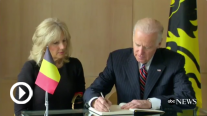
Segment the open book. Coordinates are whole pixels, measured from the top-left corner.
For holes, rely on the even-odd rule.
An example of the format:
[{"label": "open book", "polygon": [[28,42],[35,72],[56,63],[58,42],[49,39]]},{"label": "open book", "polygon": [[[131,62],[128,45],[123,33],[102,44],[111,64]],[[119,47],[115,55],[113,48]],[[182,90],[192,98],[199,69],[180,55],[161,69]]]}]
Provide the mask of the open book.
[{"label": "open book", "polygon": [[127,103],[121,103],[118,105],[112,105],[110,108],[110,112],[102,112],[98,111],[91,107],[90,106],[89,110],[99,115],[119,115],[117,114],[121,115],[119,114],[123,115],[128,114],[133,114],[137,112],[138,114],[138,112],[149,113],[154,114],[152,113],[157,114],[162,114],[165,112],[160,110],[145,109],[131,109],[127,110],[125,109],[121,109],[121,105],[122,106]]}]

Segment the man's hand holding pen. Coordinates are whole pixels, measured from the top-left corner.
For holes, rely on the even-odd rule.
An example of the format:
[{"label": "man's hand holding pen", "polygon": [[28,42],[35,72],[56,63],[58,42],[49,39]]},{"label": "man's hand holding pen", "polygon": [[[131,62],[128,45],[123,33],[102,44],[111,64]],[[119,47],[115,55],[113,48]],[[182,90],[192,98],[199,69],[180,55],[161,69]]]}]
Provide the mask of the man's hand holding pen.
[{"label": "man's hand holding pen", "polygon": [[110,110],[109,109],[112,104],[111,102],[103,97],[98,97],[98,98],[92,101],[92,107],[99,111],[105,112],[109,112]]}]

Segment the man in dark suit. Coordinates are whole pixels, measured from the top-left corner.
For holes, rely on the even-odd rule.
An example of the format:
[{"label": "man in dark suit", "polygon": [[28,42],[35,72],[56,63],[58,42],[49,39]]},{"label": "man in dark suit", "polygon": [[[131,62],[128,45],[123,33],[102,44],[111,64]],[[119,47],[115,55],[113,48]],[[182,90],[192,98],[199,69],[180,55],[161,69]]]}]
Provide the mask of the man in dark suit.
[{"label": "man in dark suit", "polygon": [[195,93],[192,87],[191,83],[185,73],[184,64],[185,64],[185,60],[183,56],[175,52],[168,50],[164,48],[159,48],[161,44],[162,39],[163,27],[157,20],[149,18],[145,18],[138,21],[135,25],[133,32],[133,48],[121,49],[110,53],[107,63],[107,65],[103,72],[100,73],[99,76],[84,93],[84,100],[89,106],[93,107],[97,110],[102,111],[107,111],[111,104],[111,102],[101,97],[100,92],[101,92],[105,95],[110,92],[114,84],[116,88],[118,100],[118,104],[122,102],[128,103],[121,107],[124,109],[134,108],[153,109],[172,109],[176,111],[180,111],[183,109],[193,109],[197,104],[185,105],[181,104],[171,105],[168,104],[168,100],[172,98],[177,99],[195,99]]}]

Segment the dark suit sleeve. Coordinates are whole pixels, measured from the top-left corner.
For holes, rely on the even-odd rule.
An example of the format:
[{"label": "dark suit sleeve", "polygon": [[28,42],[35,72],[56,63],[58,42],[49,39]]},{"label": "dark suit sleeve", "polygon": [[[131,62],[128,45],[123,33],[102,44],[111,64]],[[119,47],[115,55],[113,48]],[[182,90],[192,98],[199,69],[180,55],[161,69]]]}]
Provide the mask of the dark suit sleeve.
[{"label": "dark suit sleeve", "polygon": [[76,92],[83,92],[84,94],[85,90],[85,81],[83,68],[81,62],[77,59],[76,75],[77,76],[76,81],[77,85],[76,90]]},{"label": "dark suit sleeve", "polygon": [[[34,78],[34,71],[33,64],[29,61],[27,61],[24,65],[19,75],[18,76],[18,82],[26,82],[29,86],[30,84],[30,86],[32,89],[35,81]],[[16,104],[16,103],[14,104],[15,116],[19,116],[21,115],[21,111],[29,110],[29,109],[31,106],[31,102],[29,101],[28,103],[24,104]],[[28,89],[24,86],[20,86],[26,93],[20,100],[25,100],[27,98],[29,93]],[[19,85],[17,88],[16,86],[16,92],[15,97],[18,101],[19,95]]]},{"label": "dark suit sleeve", "polygon": [[192,85],[187,76],[185,72],[184,66],[185,62],[185,60],[183,56],[182,55],[180,59],[177,63],[177,67],[174,68],[174,75],[172,76],[174,85],[174,89],[173,90],[174,94],[173,95],[169,95],[163,96],[165,95],[157,96],[157,98],[161,99],[161,107],[165,109],[162,110],[168,109],[172,109],[172,108],[178,111],[181,111],[181,107],[183,109],[191,109],[195,108],[196,105],[169,105],[168,102],[169,98],[180,99],[196,99],[194,89],[193,91]]},{"label": "dark suit sleeve", "polygon": [[84,95],[84,101],[87,102],[92,98],[94,97],[98,97],[100,96],[100,92],[101,92],[105,95],[109,93],[111,90],[114,84],[115,80],[113,68],[112,55],[113,54],[110,54],[108,60],[107,59],[107,64],[103,72],[102,71],[99,75],[91,85],[86,91]]}]

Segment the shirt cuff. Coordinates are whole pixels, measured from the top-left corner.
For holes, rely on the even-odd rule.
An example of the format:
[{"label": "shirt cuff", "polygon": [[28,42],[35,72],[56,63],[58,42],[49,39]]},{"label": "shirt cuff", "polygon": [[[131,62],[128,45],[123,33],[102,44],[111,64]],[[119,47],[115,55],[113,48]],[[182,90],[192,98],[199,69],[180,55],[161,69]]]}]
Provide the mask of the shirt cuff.
[{"label": "shirt cuff", "polygon": [[150,108],[156,110],[160,109],[161,104],[161,100],[157,98],[149,98],[147,99],[151,102],[152,108]]},{"label": "shirt cuff", "polygon": [[93,100],[98,98],[99,97],[94,97],[90,99],[88,103],[89,106],[92,107],[91,104],[91,103]]}]

